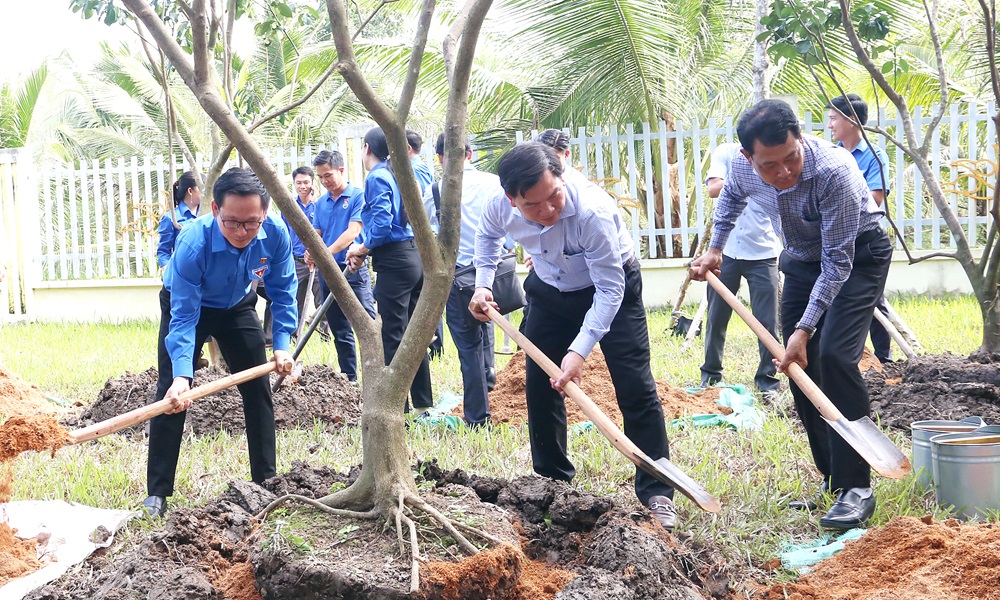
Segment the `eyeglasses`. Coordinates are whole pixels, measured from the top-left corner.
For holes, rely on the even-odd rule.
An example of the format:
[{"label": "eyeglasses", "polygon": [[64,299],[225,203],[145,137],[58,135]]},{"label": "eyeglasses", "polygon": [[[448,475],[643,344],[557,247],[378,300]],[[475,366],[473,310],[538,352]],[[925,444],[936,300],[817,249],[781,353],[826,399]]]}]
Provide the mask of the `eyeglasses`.
[{"label": "eyeglasses", "polygon": [[264,220],[256,221],[245,221],[221,219],[222,226],[227,229],[232,230],[237,230],[242,227],[249,232],[255,231],[259,229],[263,221]]}]

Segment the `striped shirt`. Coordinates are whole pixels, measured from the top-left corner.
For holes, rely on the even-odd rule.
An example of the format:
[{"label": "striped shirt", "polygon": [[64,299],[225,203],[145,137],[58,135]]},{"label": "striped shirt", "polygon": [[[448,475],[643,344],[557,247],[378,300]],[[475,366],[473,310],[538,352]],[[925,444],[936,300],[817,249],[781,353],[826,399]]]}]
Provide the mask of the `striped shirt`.
[{"label": "striped shirt", "polygon": [[807,135],[802,137],[804,162],[802,172],[796,185],[787,190],[780,191],[764,182],[754,170],[749,161],[734,161],[732,170],[717,201],[712,248],[723,249],[737,218],[742,212],[751,196],[767,214],[780,220],[785,250],[791,258],[806,262],[821,262],[821,273],[814,286],[806,309],[798,324],[814,327],[840,291],[852,270],[855,239],[862,233],[879,228],[884,211],[876,205],[864,177],[850,153],[822,139]]},{"label": "striped shirt", "polygon": [[521,244],[533,260],[535,273],[543,282],[565,293],[595,287],[594,301],[584,318],[583,326],[569,348],[585,358],[609,330],[624,297],[625,277],[623,266],[633,255],[633,246],[615,204],[604,191],[594,184],[574,178],[565,179],[565,205],[555,225],[544,226],[524,218],[505,196],[493,197],[484,207],[476,235],[474,263],[477,269],[476,286],[491,288],[505,235]]}]

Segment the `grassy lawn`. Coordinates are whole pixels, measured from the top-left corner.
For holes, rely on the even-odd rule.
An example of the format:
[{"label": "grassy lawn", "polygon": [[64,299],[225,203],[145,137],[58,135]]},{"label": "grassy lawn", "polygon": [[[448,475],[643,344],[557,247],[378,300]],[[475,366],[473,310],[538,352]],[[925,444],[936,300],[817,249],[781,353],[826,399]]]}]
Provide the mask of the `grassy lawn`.
[{"label": "grassy lawn", "polygon": [[[821,535],[816,517],[780,508],[791,496],[806,497],[818,484],[805,439],[797,425],[786,418],[781,407],[791,399],[788,394],[770,410],[762,431],[740,432],[722,428],[670,430],[672,460],[721,499],[725,509],[718,515],[703,513],[683,497],[679,502],[683,528],[699,540],[712,540],[721,547],[731,562],[757,567],[774,556],[784,542],[798,543]],[[86,402],[92,400],[107,379],[155,366],[156,324],[150,321],[121,324],[19,324],[0,328],[0,360],[7,367],[52,396]],[[108,508],[136,508],[145,494],[145,444],[111,436],[91,443],[62,450],[54,458],[40,454],[23,454],[16,462],[15,499],[64,499]],[[511,478],[531,472],[527,429],[501,426],[488,431],[448,431],[417,426],[408,433],[413,458],[436,458],[445,469],[460,467],[479,474]],[[981,337],[980,311],[971,296],[953,296],[940,298],[896,297],[892,303],[928,352],[966,354],[978,347]],[[220,433],[184,441],[173,505],[196,505],[219,493],[233,477],[249,476],[244,437]],[[571,433],[571,457],[579,470],[574,485],[630,502],[633,467],[595,431]],[[345,469],[361,462],[360,435],[356,428],[330,434],[319,428],[278,433],[279,471],[287,470],[295,459]],[[654,311],[649,314],[653,374],[678,386],[697,385],[702,353],[701,340],[682,352],[681,341],[666,331],[670,312]],[[915,492],[912,476],[901,481],[875,480],[880,505],[872,524],[881,525],[896,515],[940,514],[931,497]],[[751,384],[757,361],[757,344],[750,329],[733,317],[726,351],[726,379],[732,383]],[[431,364],[436,394],[460,390],[460,373],[454,347],[448,342],[444,359]],[[306,364],[336,363],[333,345],[314,340],[304,353]],[[897,435],[897,440],[908,453],[909,440]],[[508,357],[497,355],[499,369]]]}]

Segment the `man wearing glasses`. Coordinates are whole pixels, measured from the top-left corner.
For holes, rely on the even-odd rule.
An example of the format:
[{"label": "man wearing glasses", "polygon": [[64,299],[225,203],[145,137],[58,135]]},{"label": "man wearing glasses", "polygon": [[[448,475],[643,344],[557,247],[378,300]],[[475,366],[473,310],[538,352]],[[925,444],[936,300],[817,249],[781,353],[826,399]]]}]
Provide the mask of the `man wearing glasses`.
[{"label": "man wearing glasses", "polygon": [[[297,323],[296,295],[297,281],[288,232],[278,217],[266,215],[270,197],[256,176],[247,169],[233,168],[222,175],[213,187],[212,215],[201,216],[178,234],[174,255],[165,271],[160,295],[161,321],[158,339],[158,381],[155,399],[172,399],[175,409],[151,420],[147,468],[148,498],[142,503],[150,517],[160,517],[167,511],[166,498],[172,495],[186,411],[192,403],[179,397],[191,388],[196,351],[209,335],[216,339],[226,362],[233,373],[266,363],[264,334],[255,308],[257,296],[250,290],[253,281],[263,281],[273,302],[273,355],[278,375],[290,375],[293,363],[288,347]],[[259,483],[275,475],[275,421],[268,376],[259,378],[237,386],[243,398],[252,480]]]}]

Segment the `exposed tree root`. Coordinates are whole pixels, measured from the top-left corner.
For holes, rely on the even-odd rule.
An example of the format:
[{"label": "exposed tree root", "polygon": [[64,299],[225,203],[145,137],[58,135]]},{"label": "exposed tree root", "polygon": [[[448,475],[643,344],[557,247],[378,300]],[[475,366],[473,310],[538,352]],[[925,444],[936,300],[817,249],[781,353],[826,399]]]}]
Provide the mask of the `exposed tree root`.
[{"label": "exposed tree root", "polygon": [[332,508],[324,504],[317,500],[296,494],[288,494],[277,499],[269,504],[269,505],[254,517],[259,521],[264,519],[271,512],[277,508],[290,501],[296,501],[310,506],[327,513],[339,516],[364,520],[374,520],[380,517],[381,513],[375,510],[363,512]]},{"label": "exposed tree root", "polygon": [[457,529],[462,529],[485,540],[494,545],[501,545],[503,541],[477,528],[469,526],[449,518],[444,515],[417,495],[407,495],[406,504],[412,508],[418,509],[428,514],[450,533],[464,550],[470,555],[478,554],[478,549],[462,534]]}]

